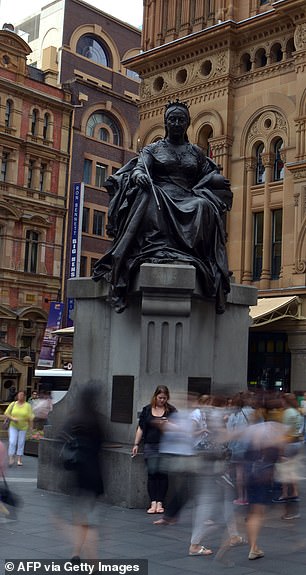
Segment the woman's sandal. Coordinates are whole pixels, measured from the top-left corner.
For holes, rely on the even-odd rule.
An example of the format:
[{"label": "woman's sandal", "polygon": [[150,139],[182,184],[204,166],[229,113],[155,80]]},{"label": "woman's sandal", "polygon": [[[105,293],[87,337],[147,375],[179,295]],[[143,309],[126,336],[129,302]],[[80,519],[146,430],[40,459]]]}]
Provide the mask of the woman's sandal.
[{"label": "woman's sandal", "polygon": [[210,549],[203,546],[202,545],[198,551],[191,552],[193,551],[189,551],[189,556],[206,556],[214,554],[212,553],[214,552]]},{"label": "woman's sandal", "polygon": [[164,508],[163,508],[161,503],[159,504],[158,502],[156,508],[156,513],[164,513]]},{"label": "woman's sandal", "polygon": [[151,506],[147,511],[148,514],[155,514],[157,511],[156,503],[155,505],[151,505]]},{"label": "woman's sandal", "polygon": [[229,541],[229,545],[230,547],[234,547],[242,545],[248,544],[248,540],[241,536],[232,536]]}]

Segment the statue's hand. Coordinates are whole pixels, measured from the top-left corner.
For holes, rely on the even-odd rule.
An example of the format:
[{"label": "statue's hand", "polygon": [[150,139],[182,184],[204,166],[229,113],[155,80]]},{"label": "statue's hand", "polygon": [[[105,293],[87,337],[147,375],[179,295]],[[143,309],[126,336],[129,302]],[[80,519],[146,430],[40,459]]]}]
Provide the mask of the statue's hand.
[{"label": "statue's hand", "polygon": [[134,176],[134,180],[135,184],[144,189],[149,189],[150,187],[150,183],[149,179],[147,175],[142,173]]}]

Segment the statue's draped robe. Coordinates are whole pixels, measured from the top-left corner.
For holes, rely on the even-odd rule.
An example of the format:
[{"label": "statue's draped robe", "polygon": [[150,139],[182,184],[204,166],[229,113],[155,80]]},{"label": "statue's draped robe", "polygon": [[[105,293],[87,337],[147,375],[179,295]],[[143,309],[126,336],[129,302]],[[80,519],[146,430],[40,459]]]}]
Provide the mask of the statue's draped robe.
[{"label": "statue's draped robe", "polygon": [[[93,278],[96,282],[104,277],[111,283],[113,299],[121,312],[132,280],[140,265],[145,262],[163,263],[176,262],[188,262],[196,267],[199,281],[205,296],[216,298],[218,312],[224,311],[225,294],[230,291],[229,275],[225,243],[225,234],[222,216],[230,206],[232,194],[228,189],[213,190],[214,179],[218,171],[216,165],[204,155],[200,147],[187,143],[182,147],[173,146],[166,140],[161,140],[144,148],[137,159],[132,160],[115,174],[109,178],[106,184],[111,196],[108,221],[108,233],[115,238],[111,249],[95,264]],[[149,171],[160,206],[160,210],[151,186],[145,190],[134,184],[135,175]]]}]

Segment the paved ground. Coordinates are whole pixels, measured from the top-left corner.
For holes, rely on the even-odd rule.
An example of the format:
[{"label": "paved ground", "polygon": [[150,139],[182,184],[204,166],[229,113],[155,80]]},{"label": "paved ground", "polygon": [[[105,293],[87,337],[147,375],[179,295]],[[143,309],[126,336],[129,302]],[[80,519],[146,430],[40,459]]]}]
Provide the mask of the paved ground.
[{"label": "paved ground", "polygon": [[[97,507],[99,530],[98,559],[148,559],[149,567],[149,575],[194,575],[198,574],[213,575],[226,572],[241,575],[306,575],[306,480],[301,485],[301,518],[293,521],[281,521],[283,505],[275,504],[269,510],[265,526],[260,537],[260,543],[265,551],[265,557],[252,562],[248,560],[248,550],[246,545],[230,550],[227,557],[235,562],[235,566],[230,568],[219,564],[213,557],[188,557],[188,550],[191,528],[191,509],[185,510],[177,526],[158,527],[152,524],[152,516],[148,516],[143,510],[129,510],[100,503]],[[53,513],[59,508],[63,514],[69,514],[71,501],[69,496],[38,490],[36,486],[37,458],[28,456],[24,458],[24,467],[15,467],[8,470],[8,478],[11,488],[24,498],[24,506],[20,509],[17,521],[8,521],[0,515],[0,575],[4,575],[4,559],[48,559],[53,560],[70,559],[72,550],[68,529],[54,520]],[[218,546],[218,536],[215,532],[207,542],[215,551]],[[240,526],[244,527],[245,508],[238,508],[237,513]]]}]

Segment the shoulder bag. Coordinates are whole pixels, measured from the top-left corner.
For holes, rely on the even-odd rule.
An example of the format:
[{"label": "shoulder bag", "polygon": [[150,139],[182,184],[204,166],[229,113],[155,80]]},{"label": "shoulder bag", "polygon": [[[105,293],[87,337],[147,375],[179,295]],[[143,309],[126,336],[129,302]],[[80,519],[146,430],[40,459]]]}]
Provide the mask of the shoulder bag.
[{"label": "shoulder bag", "polygon": [[60,461],[66,470],[74,470],[78,466],[81,461],[81,457],[79,440],[76,438],[67,434],[66,435],[66,439],[60,451],[59,456]]},{"label": "shoulder bag", "polygon": [[[3,422],[2,427],[4,430],[8,430],[10,424],[10,420],[11,421],[9,417],[5,417],[4,421]],[[11,404],[11,408],[9,412],[10,416],[11,415],[13,408],[16,402],[13,402],[13,404]]]}]

